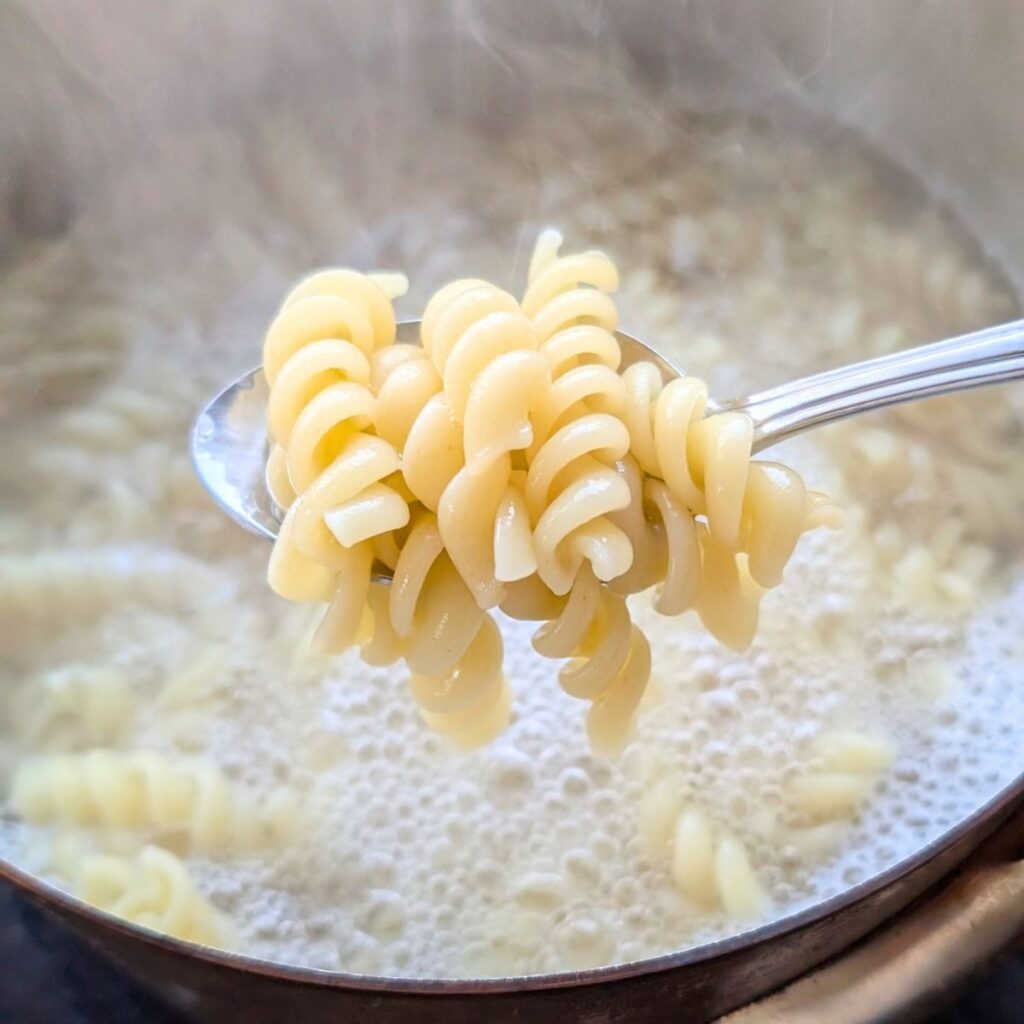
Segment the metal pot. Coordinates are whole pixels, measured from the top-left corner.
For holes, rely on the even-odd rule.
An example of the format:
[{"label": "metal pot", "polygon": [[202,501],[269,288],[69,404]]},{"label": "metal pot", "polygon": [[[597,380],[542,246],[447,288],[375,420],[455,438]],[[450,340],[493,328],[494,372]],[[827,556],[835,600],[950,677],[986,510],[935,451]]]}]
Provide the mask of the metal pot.
[{"label": "metal pot", "polygon": [[[805,0],[755,7],[731,0],[616,4],[377,3],[262,0],[195,11],[115,0],[83,13],[67,0],[10,1],[0,11],[4,103],[0,104],[0,226],[55,234],[115,164],[168,131],[196,124],[227,133],[272,102],[300,116],[308,99],[327,90],[339,97],[335,137],[356,142],[361,119],[390,113],[389,129],[399,150],[403,126],[439,107],[485,132],[489,120],[525,116],[537,80],[553,73],[551,54],[615,58],[615,74],[644,76],[703,111],[743,107],[782,117],[796,104],[810,105],[821,119],[854,124],[955,206],[1020,290],[1024,283],[1024,60],[1024,7],[996,0],[900,5],[852,0]],[[753,1001],[835,956],[921,896],[1024,807],[1024,774],[935,843],[834,899],[712,946],[618,967],[535,978],[462,982],[382,980],[275,965],[154,936],[110,917],[1,862],[0,875],[199,1021],[341,1020],[491,1022],[536,1019],[597,1022],[709,1019]],[[1022,927],[1024,886],[1019,865],[976,873],[955,883],[946,901],[917,912],[875,950],[918,949],[913,965],[893,957],[887,971],[902,971],[889,1006],[880,1008],[854,987],[843,1014],[805,988],[736,1019],[885,1019],[928,988],[928,972],[918,969],[936,940],[988,920],[991,940],[974,944],[979,954],[992,950]],[[373,166],[354,153],[349,171],[372,194]],[[524,96],[509,88],[505,77],[512,54]],[[851,963],[877,970],[880,960],[869,952]],[[596,93],[616,86],[609,80],[587,83]]]}]

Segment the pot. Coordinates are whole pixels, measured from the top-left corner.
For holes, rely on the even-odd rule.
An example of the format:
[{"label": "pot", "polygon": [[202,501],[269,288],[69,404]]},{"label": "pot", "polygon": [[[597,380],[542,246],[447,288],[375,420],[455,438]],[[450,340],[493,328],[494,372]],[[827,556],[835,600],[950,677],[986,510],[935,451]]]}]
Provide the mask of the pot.
[{"label": "pot", "polygon": [[[85,13],[67,0],[12,1],[0,10],[3,100],[0,115],[0,240],[27,233],[56,236],[99,195],[119,164],[141,151],[158,152],[162,135],[203,128],[228,138],[271,106],[296,118],[324,116],[323,94],[331,93],[333,121],[324,123],[351,182],[375,205],[400,181],[389,160],[402,152],[403,131],[438,109],[473,131],[529,115],[547,78],[598,97],[632,75],[701,112],[744,109],[783,123],[807,110],[825,134],[833,124],[853,125],[950,203],[1019,290],[1024,288],[1024,72],[1024,7],[996,0],[897,5],[863,0],[795,0],[757,7],[731,0],[593,5],[572,0],[557,4],[346,2],[264,0],[198,9],[112,0]],[[586,1022],[706,1020],[737,1009],[838,955],[948,878],[996,830],[1019,830],[1024,798],[1024,773],[935,842],[834,898],[713,945],[621,966],[523,979],[426,982],[379,979],[279,965],[181,943],[123,923],[0,861],[0,876],[197,1021],[339,1020],[493,1022],[545,1019]],[[993,938],[975,948],[988,954],[1021,930],[1024,912],[1018,845],[964,875],[841,967],[827,967],[829,999],[845,988],[847,1004],[815,1002],[813,982],[735,1020],[887,1020],[932,990],[935,964],[984,918]],[[894,995],[884,1007],[850,981],[884,964],[901,979],[881,986]],[[375,163],[360,146],[371,128],[384,132]],[[912,965],[893,951],[919,951]],[[581,72],[597,62],[607,73]]]}]

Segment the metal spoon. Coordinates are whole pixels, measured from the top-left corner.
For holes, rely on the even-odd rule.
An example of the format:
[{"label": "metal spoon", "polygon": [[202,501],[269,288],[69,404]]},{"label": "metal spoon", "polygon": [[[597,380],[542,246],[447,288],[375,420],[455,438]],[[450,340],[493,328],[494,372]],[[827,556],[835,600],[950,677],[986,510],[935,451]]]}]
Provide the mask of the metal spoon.
[{"label": "metal spoon", "polygon": [[[889,405],[984,385],[1024,378],[1024,319],[806,377],[744,398],[709,404],[708,411],[745,411],[754,421],[754,452],[808,429]],[[254,533],[273,540],[277,534],[283,514],[270,497],[265,481],[267,384],[260,367],[239,378],[209,402],[198,417],[191,435],[192,458],[197,474],[218,505],[237,522]],[[667,381],[682,374],[668,360],[636,338],[618,330],[624,367],[640,361],[654,361]],[[416,342],[420,320],[400,323],[398,340]]]}]

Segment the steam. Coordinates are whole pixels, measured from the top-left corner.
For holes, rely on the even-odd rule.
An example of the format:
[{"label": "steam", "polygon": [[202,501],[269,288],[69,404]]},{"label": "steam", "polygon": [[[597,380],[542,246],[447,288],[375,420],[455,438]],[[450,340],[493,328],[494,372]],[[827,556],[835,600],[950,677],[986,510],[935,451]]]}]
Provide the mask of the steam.
[{"label": "steam", "polygon": [[[467,181],[467,202],[517,204],[525,241],[543,213],[547,167],[569,168],[584,200],[601,186],[594,137],[614,134],[623,152],[644,155],[684,130],[676,114],[749,108],[785,120],[801,107],[854,123],[957,204],[1024,286],[1024,107],[1024,63],[1014,59],[1024,41],[1024,22],[997,0],[980,0],[968,8],[949,0],[898,4],[867,0],[791,0],[784,4],[752,4],[736,0],[673,2],[446,0],[250,0],[244,5],[193,0],[179,4],[108,0],[99,8],[66,0],[10,0],[0,8],[0,65],[4,70],[0,132],[0,237],[57,233],[99,200],[104,188],[128,163],[148,163],[152,174],[172,176],[176,138],[203,139],[208,167],[189,167],[194,203],[212,174],[246,174],[247,149],[279,144],[286,160],[288,135],[312,138],[346,194],[375,217],[399,196],[441,177]],[[526,119],[537,129],[519,160],[524,184],[514,197],[487,194],[487,141]],[[352,224],[352,252],[372,256],[373,247]],[[566,105],[577,111],[570,131],[564,129]]]}]

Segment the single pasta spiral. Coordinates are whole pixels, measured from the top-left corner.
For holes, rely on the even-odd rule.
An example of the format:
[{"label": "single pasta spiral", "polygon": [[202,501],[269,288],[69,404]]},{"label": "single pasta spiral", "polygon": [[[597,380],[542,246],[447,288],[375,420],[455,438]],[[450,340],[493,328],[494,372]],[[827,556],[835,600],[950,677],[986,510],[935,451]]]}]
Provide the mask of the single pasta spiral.
[{"label": "single pasta spiral", "polygon": [[[373,352],[394,342],[396,326],[390,299],[405,290],[404,279],[393,275],[369,276],[346,270],[325,270],[306,278],[289,294],[267,334],[264,346],[264,370],[269,384],[268,427],[273,444],[266,473],[272,495],[287,511],[267,570],[271,587],[287,599],[331,602],[316,641],[321,650],[339,650],[350,644],[356,632],[369,585],[374,552],[372,539],[406,525],[409,515],[404,489],[391,484],[401,465],[397,449],[373,432],[377,403],[369,383]],[[345,578],[345,586],[337,588],[338,578]]]},{"label": "single pasta spiral", "polygon": [[770,906],[770,899],[751,862],[746,848],[742,841],[727,831],[715,826],[706,814],[693,807],[685,806],[675,783],[665,778],[645,794],[639,808],[640,835],[649,855],[655,862],[666,860],[677,888],[696,907],[706,912],[722,909],[731,917],[742,920],[762,916]]},{"label": "single pasta spiral", "polygon": [[232,942],[233,930],[227,919],[206,900],[196,887],[184,863],[170,851],[154,846],[145,846],[136,857],[131,859],[102,854],[90,854],[83,857],[74,874],[73,884],[76,894],[85,901],[123,919],[180,939],[213,946],[223,946]]},{"label": "single pasta spiral", "polygon": [[424,350],[442,381],[442,390],[426,403],[410,429],[403,457],[405,478],[414,494],[428,509],[436,510],[438,526],[449,556],[482,609],[500,604],[505,583],[530,576],[536,568],[520,473],[513,471],[512,455],[522,453],[534,439],[529,415],[550,388],[549,364],[537,349],[537,332],[511,295],[483,281],[468,279],[454,282],[437,292],[425,310],[421,331]]},{"label": "single pasta spiral", "polygon": [[630,433],[630,451],[646,477],[662,481],[678,507],[697,517],[696,534],[701,554],[701,568],[693,598],[700,617],[710,632],[727,645],[740,651],[748,646],[756,628],[759,602],[764,590],[777,585],[802,533],[813,526],[833,524],[837,510],[822,495],[808,491],[797,473],[779,463],[751,460],[754,422],[742,411],[706,415],[707,390],[703,382],[693,378],[677,378],[665,385],[655,364],[643,362],[631,366],[622,374],[627,396],[621,415]]},{"label": "single pasta spiral", "polygon": [[86,753],[35,757],[21,763],[14,774],[10,800],[16,811],[32,823],[149,830],[162,834],[183,834],[188,847],[200,851],[223,850],[237,843],[244,815],[243,802],[218,767],[204,760],[173,762],[157,754],[145,752],[123,753],[98,749]]},{"label": "single pasta spiral", "polygon": [[607,514],[625,508],[630,499],[629,488],[614,465],[629,450],[630,436],[619,416],[625,395],[618,369],[622,356],[613,332],[618,324],[617,308],[607,294],[618,286],[618,273],[608,257],[596,252],[560,257],[561,234],[550,230],[542,234],[531,264],[529,285],[523,300],[523,311],[532,321],[553,381],[533,417],[534,439],[527,453],[528,467],[524,491],[533,531],[538,576],[555,595],[568,593],[583,563],[588,561],[597,578],[607,583],[629,570],[633,556],[629,540]]},{"label": "single pasta spiral", "polygon": [[568,695],[592,702],[587,717],[587,732],[594,749],[608,754],[621,749],[629,737],[635,712],[645,691],[651,672],[651,651],[646,637],[632,622],[625,598],[600,584],[589,565],[582,566],[567,597],[554,596],[536,579],[515,589],[501,609],[511,616],[526,619],[547,619],[534,636],[533,645],[540,654],[553,659],[571,659],[559,672],[559,682]]},{"label": "single pasta spiral", "polygon": [[35,623],[48,626],[56,615],[80,617],[96,616],[111,602],[129,599],[163,610],[176,611],[192,608],[214,595],[227,594],[231,588],[215,570],[198,559],[187,555],[156,553],[146,548],[110,547],[85,551],[57,548],[25,554],[0,554],[0,618],[6,623]]},{"label": "single pasta spiral", "polygon": [[630,500],[626,508],[608,516],[628,537],[633,553],[633,563],[628,571],[611,582],[610,587],[614,592],[626,595],[642,592],[653,586],[659,587],[653,608],[666,616],[677,616],[694,606],[701,580],[701,560],[696,522],[689,511],[671,492],[664,482],[644,475],[634,457],[628,454],[617,466],[629,489]]},{"label": "single pasta spiral", "polygon": [[127,676],[122,672],[112,668],[73,663],[43,674],[18,694],[14,702],[14,719],[18,732],[37,747],[72,747],[112,742],[122,730],[134,709]]},{"label": "single pasta spiral", "polygon": [[373,637],[363,649],[363,658],[371,664],[388,664],[402,655],[412,671],[412,693],[429,725],[468,747],[485,742],[506,727],[510,712],[510,697],[502,669],[503,647],[500,632],[493,618],[480,607],[444,549],[437,519],[432,513],[420,511],[395,563],[392,587],[373,587],[370,605],[374,621]]},{"label": "single pasta spiral", "polygon": [[812,741],[810,752],[814,760],[812,770],[792,781],[787,794],[792,807],[810,819],[821,821],[852,814],[872,790],[881,772],[892,763],[894,752],[892,746],[882,737],[854,731],[829,731],[819,735]]}]

